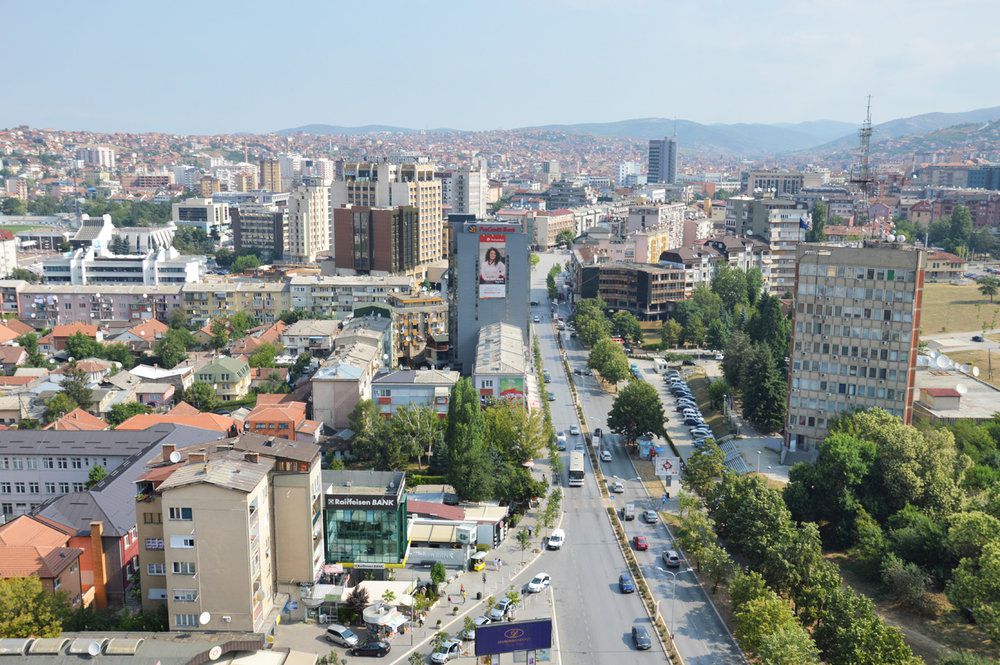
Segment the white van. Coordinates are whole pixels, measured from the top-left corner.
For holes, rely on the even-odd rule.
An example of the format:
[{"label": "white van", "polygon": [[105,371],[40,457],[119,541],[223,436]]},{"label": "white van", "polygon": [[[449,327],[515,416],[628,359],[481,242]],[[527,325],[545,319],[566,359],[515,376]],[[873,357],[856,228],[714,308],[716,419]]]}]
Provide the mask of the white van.
[{"label": "white van", "polygon": [[548,538],[546,544],[547,549],[552,550],[559,550],[563,546],[565,539],[565,532],[561,529],[555,529]]},{"label": "white van", "polygon": [[654,363],[654,370],[658,373],[663,374],[668,371],[668,363],[666,359],[662,358],[655,358]]},{"label": "white van", "polygon": [[635,511],[636,513],[635,505],[631,503],[624,506],[622,510],[622,516],[626,521],[630,521],[635,519]]}]

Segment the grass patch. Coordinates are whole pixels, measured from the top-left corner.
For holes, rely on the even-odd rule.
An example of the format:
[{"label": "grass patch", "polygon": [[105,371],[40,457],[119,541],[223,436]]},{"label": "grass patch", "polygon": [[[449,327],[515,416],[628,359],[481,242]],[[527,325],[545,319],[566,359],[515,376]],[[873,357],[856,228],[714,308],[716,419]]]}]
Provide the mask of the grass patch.
[{"label": "grass patch", "polygon": [[1000,326],[1000,300],[991,303],[989,298],[980,294],[975,284],[957,285],[937,283],[924,285],[920,330],[923,335],[929,335],[947,332],[972,332],[984,330],[997,313],[997,322]]},{"label": "grass patch", "polygon": [[[878,584],[869,581],[859,574],[856,563],[845,553],[838,552],[825,554],[826,558],[838,565],[844,584],[872,599],[880,616],[889,624],[898,628],[903,632],[904,638],[915,654],[923,658],[929,663],[937,662],[939,658],[959,650],[970,651],[982,656],[992,658],[996,656],[997,645],[989,639],[981,629],[966,622],[957,611],[951,610],[934,619],[918,615],[886,596]],[[946,604],[943,594],[937,594],[941,602]]]},{"label": "grass patch", "polygon": [[28,224],[8,224],[4,225],[0,225],[0,229],[7,230],[14,234],[27,230],[40,229],[50,229],[49,225],[39,224],[34,225]]},{"label": "grass patch", "polygon": [[728,422],[721,412],[710,405],[709,390],[710,379],[704,375],[693,375],[688,380],[688,384],[704,418],[717,439],[733,433]]},{"label": "grass patch", "polygon": [[970,364],[980,367],[980,372],[979,379],[996,387],[1000,387],[1000,354],[996,353],[992,353],[992,363],[993,367],[992,378],[990,376],[989,368],[991,363],[986,350],[969,350],[948,353],[948,357],[957,363]]}]

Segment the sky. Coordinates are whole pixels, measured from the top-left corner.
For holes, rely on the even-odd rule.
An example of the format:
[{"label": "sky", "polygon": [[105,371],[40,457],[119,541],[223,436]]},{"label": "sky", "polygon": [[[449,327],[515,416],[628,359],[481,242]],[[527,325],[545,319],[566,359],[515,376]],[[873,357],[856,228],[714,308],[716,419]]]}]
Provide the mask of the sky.
[{"label": "sky", "polygon": [[0,57],[4,63],[0,127],[22,125],[75,130],[190,133],[266,132],[313,123],[344,125],[385,124],[417,128],[497,129],[556,123],[599,122],[648,117],[677,117],[704,123],[787,122],[828,119],[857,123],[863,119],[866,94],[872,93],[874,123],[932,111],[966,111],[1000,104],[1000,38],[1000,3],[995,0],[770,0],[567,0],[281,1],[177,0],[171,1],[5,2]]}]

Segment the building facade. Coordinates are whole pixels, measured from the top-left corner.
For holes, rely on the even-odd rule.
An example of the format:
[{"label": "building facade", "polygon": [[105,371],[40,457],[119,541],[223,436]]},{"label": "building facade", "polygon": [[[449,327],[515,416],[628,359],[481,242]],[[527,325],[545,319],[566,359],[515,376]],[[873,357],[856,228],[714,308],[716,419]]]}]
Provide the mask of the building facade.
[{"label": "building facade", "polygon": [[334,242],[336,267],[364,273],[377,272],[394,273],[408,273],[418,266],[420,255],[420,225],[418,208],[411,206],[401,206],[393,208],[374,208],[363,206],[349,206],[334,209]]},{"label": "building facade", "polygon": [[809,244],[799,247],[795,287],[789,397],[785,444],[789,450],[814,451],[826,435],[832,418],[853,411],[879,406],[908,424],[912,416],[917,348],[926,257],[924,253],[909,246],[885,243],[869,243],[863,248]]},{"label": "building facade", "polygon": [[248,251],[256,253],[265,261],[279,260],[283,259],[287,244],[288,226],[287,210],[273,205],[256,205],[250,204],[230,208],[230,216],[233,233],[234,248],[237,252]]},{"label": "building facade", "polygon": [[399,408],[404,406],[413,408],[428,407],[434,410],[440,420],[447,416],[451,390],[460,377],[459,373],[451,370],[399,370],[377,376],[373,381],[371,398],[375,403],[380,415],[385,418],[391,417]]},{"label": "building facade", "polygon": [[315,263],[318,255],[327,253],[331,248],[329,188],[322,186],[298,185],[292,188],[288,201],[288,233],[286,246],[287,256],[290,260],[303,263]]},{"label": "building facade", "polygon": [[661,139],[650,139],[648,146],[647,179],[648,183],[658,183],[675,184],[677,175],[677,148],[676,139],[672,137]]}]

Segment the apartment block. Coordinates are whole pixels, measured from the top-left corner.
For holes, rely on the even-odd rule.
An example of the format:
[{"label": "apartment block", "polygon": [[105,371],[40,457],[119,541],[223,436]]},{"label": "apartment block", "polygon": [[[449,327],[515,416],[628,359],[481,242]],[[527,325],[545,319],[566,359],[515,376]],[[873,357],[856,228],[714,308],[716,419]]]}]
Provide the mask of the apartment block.
[{"label": "apartment block", "polygon": [[391,273],[409,273],[420,264],[420,226],[419,209],[413,206],[400,206],[392,208],[375,208],[350,205],[333,210],[335,262],[338,269],[347,269],[362,273],[378,272]]},{"label": "apartment block", "polygon": [[602,297],[610,308],[627,310],[641,320],[662,320],[668,317],[676,302],[685,299],[687,274],[684,266],[664,267],[647,264],[625,263],[609,263],[605,264],[583,265],[578,268],[577,282],[580,296],[584,298]]},{"label": "apartment block", "polygon": [[48,284],[110,285],[115,284],[139,284],[146,285],[181,284],[199,281],[204,273],[204,257],[184,256],[173,247],[149,250],[137,255],[116,255],[105,252],[94,246],[74,250],[70,255],[47,258],[42,261],[43,276]]},{"label": "apartment block", "polygon": [[742,191],[750,196],[757,192],[771,192],[775,195],[797,195],[804,185],[804,174],[800,172],[782,171],[752,171],[741,172],[741,181]]},{"label": "apartment block", "polygon": [[276,159],[262,159],[259,164],[260,183],[262,189],[274,192],[283,190],[281,185],[282,177],[280,161]]},{"label": "apartment block", "polygon": [[650,139],[648,146],[647,179],[649,183],[660,183],[675,184],[677,175],[677,144],[675,139],[671,137],[661,139]]},{"label": "apartment block", "polygon": [[229,208],[226,204],[213,202],[210,192],[201,198],[192,198],[172,204],[172,222],[178,226],[191,226],[203,230],[206,234],[220,236],[229,231],[231,225]]},{"label": "apartment block", "polygon": [[[246,434],[210,445],[179,450],[165,445],[160,461],[138,478],[135,508],[141,545],[139,557],[144,609],[151,610],[167,604],[170,630],[270,632],[282,608],[274,602],[276,594],[296,592],[298,583],[315,581],[323,562],[322,495],[319,448],[313,444],[251,434]],[[200,620],[208,612],[208,622]]]},{"label": "apartment block", "polygon": [[373,304],[386,304],[389,297],[394,294],[409,294],[414,292],[414,283],[410,276],[314,276],[292,277],[290,281],[290,309],[302,309],[308,312],[321,313],[341,319],[353,314],[357,308]]},{"label": "apartment block", "polygon": [[389,305],[392,309],[393,325],[395,329],[395,354],[397,358],[406,358],[411,360],[425,355],[432,336],[448,335],[448,306],[444,299],[438,294],[421,293],[416,295],[392,294],[387,299]]},{"label": "apartment block", "polygon": [[330,210],[329,188],[321,185],[315,186],[300,185],[293,187],[288,200],[288,229],[287,252],[289,260],[305,263],[315,263],[318,255],[327,253],[331,249]]},{"label": "apartment block", "polygon": [[798,247],[794,305],[789,399],[785,444],[790,451],[813,451],[826,436],[831,420],[844,413],[874,407],[882,408],[906,422],[911,422],[916,365],[917,346],[926,259],[924,252],[907,245],[868,242],[863,248],[812,244]]},{"label": "apartment block", "polygon": [[238,252],[242,250],[248,250],[257,254],[265,261],[282,260],[287,247],[288,225],[287,209],[272,205],[260,205],[248,204],[230,208],[230,215],[233,233],[234,249]]},{"label": "apartment block", "polygon": [[533,243],[536,247],[549,248],[557,244],[558,234],[569,231],[575,238],[577,234],[576,220],[571,210],[563,208],[551,210],[539,211],[532,216],[533,226]]},{"label": "apartment block", "polygon": [[438,418],[443,419],[447,416],[450,392],[461,376],[458,372],[451,370],[399,370],[377,376],[373,381],[371,397],[382,417],[389,418],[401,407],[405,406],[414,408],[429,407],[435,411]]},{"label": "apartment block", "polygon": [[240,281],[236,282],[199,283],[186,285],[180,296],[180,305],[194,323],[203,325],[213,318],[221,316],[229,316],[239,311],[251,313],[258,321],[269,324],[278,320],[281,313],[292,309],[289,283],[283,282]]},{"label": "apartment block", "polygon": [[475,214],[480,219],[485,218],[488,211],[488,198],[489,182],[486,159],[482,158],[475,158],[472,164],[463,167],[454,172],[451,177],[450,190],[447,201],[450,205],[453,213]]},{"label": "apartment block", "polygon": [[780,296],[792,291],[795,283],[796,253],[799,245],[805,241],[806,230],[810,223],[809,213],[803,209],[791,208],[773,208],[768,211],[766,228],[759,235],[769,244],[770,256],[770,267],[765,279],[768,291],[773,295]]}]

